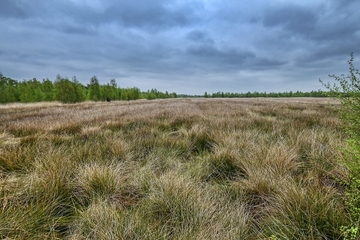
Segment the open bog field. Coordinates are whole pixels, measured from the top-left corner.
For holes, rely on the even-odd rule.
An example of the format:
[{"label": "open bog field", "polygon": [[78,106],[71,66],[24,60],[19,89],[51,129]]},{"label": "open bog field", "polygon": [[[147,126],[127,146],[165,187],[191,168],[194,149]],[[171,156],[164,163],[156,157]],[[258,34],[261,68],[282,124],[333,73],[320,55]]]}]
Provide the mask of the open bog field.
[{"label": "open bog field", "polygon": [[336,110],[338,102],[328,99],[294,98],[280,99],[179,99],[99,103],[87,102],[69,105],[50,103],[0,105],[0,238],[17,239],[341,239],[340,226],[348,224],[348,217],[342,201],[344,187],[339,182],[348,176],[347,170],[340,163],[343,157],[339,149],[346,144]]}]

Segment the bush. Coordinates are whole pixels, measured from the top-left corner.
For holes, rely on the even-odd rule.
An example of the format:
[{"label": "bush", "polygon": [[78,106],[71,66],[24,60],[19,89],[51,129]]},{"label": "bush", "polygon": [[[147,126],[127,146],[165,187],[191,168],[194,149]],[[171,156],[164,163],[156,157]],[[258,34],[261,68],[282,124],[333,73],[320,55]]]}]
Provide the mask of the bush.
[{"label": "bush", "polygon": [[351,220],[351,225],[341,227],[345,239],[358,239],[360,235],[360,163],[360,103],[360,71],[354,67],[354,56],[352,52],[348,61],[350,74],[346,76],[343,74],[340,76],[328,75],[333,78],[340,84],[338,86],[335,82],[332,86],[330,83],[324,83],[321,79],[320,81],[329,91],[330,96],[340,99],[341,104],[339,110],[340,116],[343,122],[343,126],[348,138],[348,148],[343,150],[346,157],[346,165],[350,171],[350,177],[345,183],[347,187],[345,195],[345,203],[347,206]]}]

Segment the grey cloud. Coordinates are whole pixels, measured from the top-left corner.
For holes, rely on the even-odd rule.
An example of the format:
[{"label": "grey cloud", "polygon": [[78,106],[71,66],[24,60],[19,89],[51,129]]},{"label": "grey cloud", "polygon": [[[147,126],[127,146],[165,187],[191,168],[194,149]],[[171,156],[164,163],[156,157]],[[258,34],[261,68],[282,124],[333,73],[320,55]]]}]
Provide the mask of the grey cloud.
[{"label": "grey cloud", "polygon": [[188,50],[188,54],[196,58],[200,61],[205,63],[212,64],[205,70],[210,71],[213,69],[218,69],[218,70],[222,68],[227,71],[231,69],[233,70],[248,69],[259,70],[263,70],[270,69],[274,67],[278,67],[284,65],[288,63],[288,61],[284,60],[273,59],[269,58],[257,57],[256,54],[250,51],[234,49],[219,49],[214,46],[210,45],[200,45],[202,46],[190,47]]},{"label": "grey cloud", "polygon": [[26,10],[22,9],[22,5],[21,2],[14,0],[1,0],[0,3],[0,18],[26,18],[27,16]]},{"label": "grey cloud", "polygon": [[153,1],[150,3],[141,3],[133,1],[125,1],[127,2],[115,3],[108,7],[106,11],[103,14],[103,19],[109,21],[115,21],[127,27],[138,27],[140,28],[149,27],[154,30],[159,29],[166,28],[174,26],[184,26],[195,20],[193,9],[189,7],[185,6],[179,7],[181,8],[169,9],[165,4],[167,3],[164,1]]},{"label": "grey cloud", "polygon": [[142,26],[147,25],[158,24],[161,22],[161,18],[166,12],[162,5],[157,1],[149,6],[145,4],[139,4],[134,1],[129,1],[127,2],[122,2],[111,6],[107,8],[103,15],[106,20],[111,21],[118,21],[127,26]]},{"label": "grey cloud", "polygon": [[360,16],[358,13],[358,9],[360,9],[360,2],[351,0],[342,1],[338,0],[334,0],[316,6],[306,7],[291,5],[270,9],[265,12],[263,20],[263,25],[267,28],[280,27],[283,31],[281,36],[293,36],[293,34],[298,34],[302,37],[314,41],[327,42],[330,44],[337,41],[342,41],[349,37],[354,37],[360,29]]},{"label": "grey cloud", "polygon": [[309,35],[314,31],[316,22],[317,22],[317,18],[314,12],[312,12],[309,8],[305,8],[300,6],[292,5],[288,5],[290,6],[286,6],[266,12],[264,16],[263,23],[265,27],[275,27],[279,26],[292,33],[296,33],[302,35]]},{"label": "grey cloud", "polygon": [[275,67],[279,67],[287,64],[289,62],[285,60],[272,59],[266,58],[255,58],[248,66],[249,69],[260,70],[265,70],[270,69]]},{"label": "grey cloud", "polygon": [[244,5],[244,1],[235,1],[219,1],[216,5],[216,9],[213,16],[208,19],[211,21],[218,20],[228,23],[232,25],[232,26],[250,23],[251,24],[255,24],[259,22],[263,18],[262,13],[263,9],[266,9],[268,5],[268,1],[247,1]]},{"label": "grey cloud", "polygon": [[[151,32],[172,27],[180,27],[189,25],[198,19],[194,11],[192,4],[179,4],[176,6],[171,6],[168,1],[162,0],[156,0],[143,2],[137,1],[117,1],[113,0],[102,3],[104,9],[97,9],[87,5],[83,5],[68,1],[37,1],[33,4],[23,0],[0,0],[0,17],[14,17],[18,18],[33,17],[37,21],[41,20],[49,25],[52,24],[55,29],[69,33],[92,33],[87,29],[96,29],[99,25],[113,22],[119,24],[124,27],[140,28],[146,31]],[[69,22],[73,22],[75,26],[80,26],[86,29],[85,32],[80,31],[80,28],[69,25]]]},{"label": "grey cloud", "polygon": [[[192,7],[188,5],[184,4],[177,6],[170,6],[168,1],[162,0],[156,0],[143,2],[137,1],[119,1],[111,0],[103,3],[101,8],[97,9],[87,5],[78,5],[68,1],[61,2],[57,2],[55,6],[48,6],[50,4],[40,3],[37,9],[32,9],[38,17],[53,24],[58,24],[55,29],[69,33],[80,33],[91,34],[98,29],[98,27],[104,24],[114,23],[125,28],[138,28],[144,31],[151,32],[156,32],[173,27],[181,27],[189,25],[198,19]],[[65,22],[55,21],[59,18],[65,20]],[[80,31],[80,27],[86,29],[84,32]],[[71,26],[68,22],[72,22]],[[41,13],[42,11],[46,14]],[[47,20],[52,19],[52,21]]]},{"label": "grey cloud", "polygon": [[359,37],[360,26],[359,24],[360,20],[360,16],[358,13],[358,9],[360,9],[360,2],[358,2],[338,8],[334,7],[334,8],[322,14],[323,16],[321,17],[316,30],[313,34],[313,39],[317,41],[333,42],[336,41],[343,41],[349,38]]},{"label": "grey cloud", "polygon": [[352,51],[356,54],[360,54],[360,46],[356,43],[360,42],[360,36],[356,39],[345,39],[342,43],[334,45],[330,44],[324,46],[320,46],[314,49],[308,53],[296,59],[295,62],[298,66],[309,68],[316,68],[323,67],[325,62],[328,66],[330,64],[331,60],[335,60],[339,58],[347,58]]},{"label": "grey cloud", "polygon": [[[360,24],[360,16],[357,12],[360,7],[360,1],[343,1],[333,0],[325,3],[309,6],[306,8],[293,5],[279,6],[274,9],[267,10],[263,19],[263,25],[266,30],[278,33],[273,37],[280,42],[272,47],[279,49],[284,49],[284,57],[290,59],[294,66],[305,69],[320,69],[335,64],[339,58],[346,59],[350,52],[360,52],[360,47],[358,43],[360,42]],[[294,56],[286,56],[290,54]]]},{"label": "grey cloud", "polygon": [[86,26],[72,25],[68,24],[70,25],[65,25],[60,27],[59,29],[65,33],[70,34],[74,34],[89,35],[93,35],[97,34],[97,29],[92,26]]},{"label": "grey cloud", "polygon": [[244,64],[248,60],[255,57],[254,53],[247,51],[240,51],[236,49],[225,49],[220,50],[213,46],[207,45],[201,45],[203,46],[190,47],[188,50],[188,54],[197,58],[201,59],[201,61],[215,64],[219,66],[228,67],[240,66]]},{"label": "grey cloud", "polygon": [[194,42],[200,42],[204,43],[213,44],[214,42],[214,41],[206,32],[199,30],[193,30],[187,34],[187,39],[188,39]]},{"label": "grey cloud", "polygon": [[[111,0],[103,3],[101,9],[95,9],[90,6],[77,5],[69,2],[64,2],[63,4],[59,4],[56,14],[62,13],[62,17],[66,17],[75,20],[78,24],[98,26],[102,24],[111,23],[115,23],[127,28],[140,28],[146,31],[152,31],[177,26],[185,26],[196,20],[197,18],[192,7],[188,5],[184,4],[177,6],[171,6],[168,1],[163,0],[143,1],[145,2],[135,1],[119,1]],[[44,3],[42,8],[46,7]]]}]

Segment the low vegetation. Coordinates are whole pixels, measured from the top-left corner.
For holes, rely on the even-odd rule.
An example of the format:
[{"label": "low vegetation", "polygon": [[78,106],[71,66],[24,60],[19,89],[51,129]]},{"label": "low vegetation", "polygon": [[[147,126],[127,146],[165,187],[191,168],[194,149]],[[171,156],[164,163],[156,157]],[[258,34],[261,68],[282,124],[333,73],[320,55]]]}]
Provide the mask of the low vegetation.
[{"label": "low vegetation", "polygon": [[360,144],[360,107],[360,71],[354,67],[354,55],[352,53],[348,62],[349,66],[349,75],[344,75],[339,76],[333,75],[328,75],[336,81],[333,85],[324,82],[320,80],[329,91],[331,97],[339,99],[341,103],[341,107],[339,110],[339,116],[343,123],[343,130],[347,133],[346,142],[348,143],[346,147],[341,149],[345,156],[344,165],[348,168],[350,173],[348,178],[342,182],[346,185],[345,194],[345,204],[350,214],[350,224],[341,227],[345,239],[348,240],[360,239]]},{"label": "low vegetation", "polygon": [[343,166],[344,154],[340,149],[347,145],[338,114],[339,101],[328,99],[290,98],[286,99],[181,99],[98,102],[86,102],[68,105],[56,103],[14,104],[0,105],[0,238],[17,239],[263,239],[343,239],[342,227],[351,225],[351,218],[343,199],[346,191],[344,182],[349,176],[348,168]]}]

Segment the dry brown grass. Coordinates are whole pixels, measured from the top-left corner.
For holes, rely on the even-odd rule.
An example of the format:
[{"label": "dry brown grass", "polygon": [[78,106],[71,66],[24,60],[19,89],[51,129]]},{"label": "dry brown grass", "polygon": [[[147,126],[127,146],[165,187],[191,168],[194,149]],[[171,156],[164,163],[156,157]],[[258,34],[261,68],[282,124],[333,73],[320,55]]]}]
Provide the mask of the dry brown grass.
[{"label": "dry brown grass", "polygon": [[344,145],[344,136],[337,113],[338,102],[329,99],[293,98],[265,99],[171,99],[165,100],[99,103],[90,102],[68,105],[53,103],[0,105],[0,216],[0,238],[25,238],[115,239],[267,239],[272,236],[281,239],[341,239],[340,227],[348,222],[348,216],[342,203],[343,187],[338,181],[347,178],[348,171],[340,163],[342,156],[339,148]]}]

